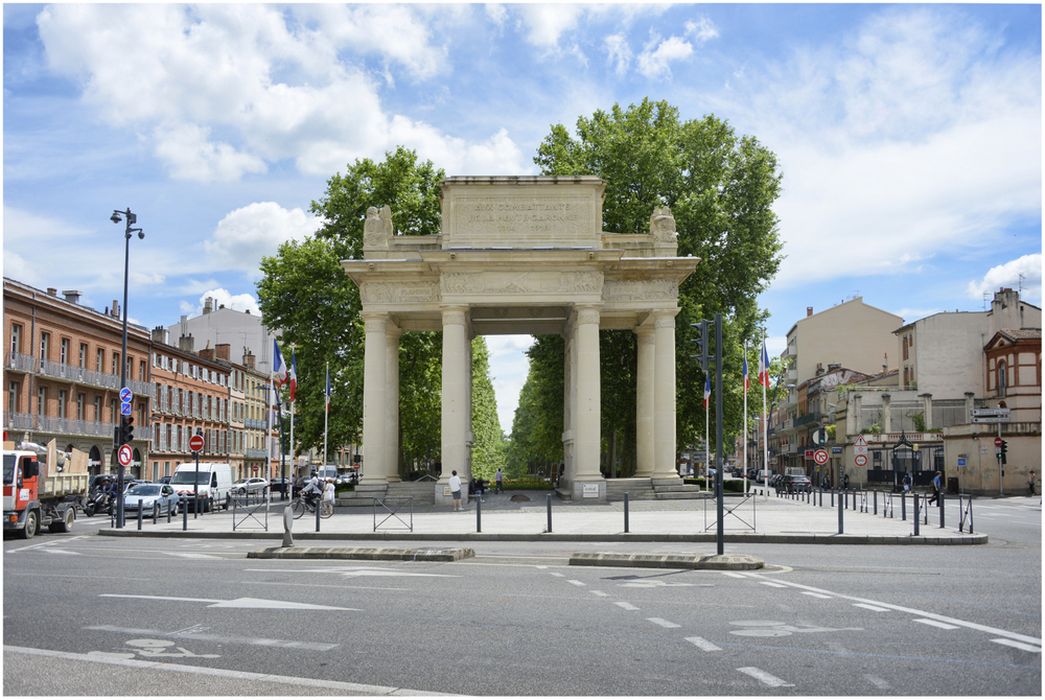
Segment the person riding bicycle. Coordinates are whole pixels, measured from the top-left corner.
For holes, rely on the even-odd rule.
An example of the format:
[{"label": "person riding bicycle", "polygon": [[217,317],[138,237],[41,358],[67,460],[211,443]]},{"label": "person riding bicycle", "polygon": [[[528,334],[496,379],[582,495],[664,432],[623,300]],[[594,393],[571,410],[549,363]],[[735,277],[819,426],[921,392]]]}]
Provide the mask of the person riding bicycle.
[{"label": "person riding bicycle", "polygon": [[310,477],[301,491],[301,497],[306,499],[311,506],[314,506],[322,495],[323,490],[317,473],[313,471]]}]

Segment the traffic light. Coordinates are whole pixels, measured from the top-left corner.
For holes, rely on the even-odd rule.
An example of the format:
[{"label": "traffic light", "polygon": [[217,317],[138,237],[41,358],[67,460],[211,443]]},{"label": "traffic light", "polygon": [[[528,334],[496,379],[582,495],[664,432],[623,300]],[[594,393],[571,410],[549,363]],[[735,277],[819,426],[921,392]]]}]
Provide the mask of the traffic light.
[{"label": "traffic light", "polygon": [[1001,464],[1007,464],[1007,441],[1002,440],[1000,448],[1000,458]]},{"label": "traffic light", "polygon": [[133,416],[124,416],[122,420],[120,428],[120,444],[130,444],[134,439],[134,421]]},{"label": "traffic light", "polygon": [[709,348],[708,321],[704,320],[690,325],[696,330],[696,336],[694,340],[697,346],[697,350],[696,359],[702,371],[706,373],[708,369],[710,357]]}]

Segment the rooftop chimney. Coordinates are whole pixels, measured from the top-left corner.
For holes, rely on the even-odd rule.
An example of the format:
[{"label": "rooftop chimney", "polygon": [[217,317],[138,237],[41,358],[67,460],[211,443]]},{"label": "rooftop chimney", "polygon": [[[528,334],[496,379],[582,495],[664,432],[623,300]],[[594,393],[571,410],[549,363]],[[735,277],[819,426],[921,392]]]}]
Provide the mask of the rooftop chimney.
[{"label": "rooftop chimney", "polygon": [[230,361],[230,350],[231,346],[227,343],[220,344],[215,344],[215,354],[216,358],[221,360]]},{"label": "rooftop chimney", "polygon": [[48,286],[47,291],[48,295],[53,296],[57,296],[57,288],[49,287]]},{"label": "rooftop chimney", "polygon": [[249,369],[255,369],[255,357],[251,351],[245,349],[243,357],[243,365]]},{"label": "rooftop chimney", "polygon": [[201,359],[208,360],[214,360],[215,349],[209,347],[200,350],[198,354]]},{"label": "rooftop chimney", "polygon": [[178,346],[180,350],[191,352],[194,350],[194,341],[193,337],[191,333],[187,335],[184,334],[180,336]]},{"label": "rooftop chimney", "polygon": [[211,297],[207,297],[205,300],[203,309],[202,314],[209,314],[213,309],[213,301]]},{"label": "rooftop chimney", "polygon": [[168,337],[166,329],[161,325],[152,329],[151,335],[153,343],[158,343],[167,344],[168,340],[167,339]]},{"label": "rooftop chimney", "polygon": [[813,315],[813,307],[811,306],[807,306],[806,313],[808,318],[809,317]]},{"label": "rooftop chimney", "polygon": [[76,304],[79,304],[79,300],[81,295],[81,292],[77,290],[73,290],[63,290],[63,294],[66,301]]},{"label": "rooftop chimney", "polygon": [[114,299],[110,308],[110,313],[113,318],[120,319],[120,309],[118,300]]}]

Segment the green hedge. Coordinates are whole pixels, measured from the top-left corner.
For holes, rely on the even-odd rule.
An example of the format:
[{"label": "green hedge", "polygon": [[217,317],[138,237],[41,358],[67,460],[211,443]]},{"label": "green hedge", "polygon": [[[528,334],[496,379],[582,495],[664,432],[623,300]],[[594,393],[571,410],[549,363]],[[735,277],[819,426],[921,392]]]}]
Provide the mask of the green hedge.
[{"label": "green hedge", "polygon": [[[525,490],[549,490],[553,489],[553,484],[541,477],[533,476],[526,476],[524,477],[508,478],[504,479],[503,484],[504,489]],[[492,481],[488,484],[488,488],[494,488],[496,483]]]},{"label": "green hedge", "polygon": [[[735,479],[731,480],[723,480],[723,486],[724,492],[735,493],[743,493],[743,480],[739,479]],[[706,489],[704,477],[695,477],[693,478],[685,478],[684,481],[685,484],[697,485]],[[712,478],[712,485],[714,481]]]}]

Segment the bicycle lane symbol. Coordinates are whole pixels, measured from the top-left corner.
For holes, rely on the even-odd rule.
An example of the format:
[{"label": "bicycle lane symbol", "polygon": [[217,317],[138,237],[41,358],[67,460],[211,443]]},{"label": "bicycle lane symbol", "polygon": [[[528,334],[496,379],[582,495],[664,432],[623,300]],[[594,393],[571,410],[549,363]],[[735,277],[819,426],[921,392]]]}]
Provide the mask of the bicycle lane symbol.
[{"label": "bicycle lane symbol", "polygon": [[132,649],[124,651],[109,652],[101,651],[91,651],[87,655],[103,656],[110,658],[117,658],[132,659],[140,657],[149,659],[156,658],[220,658],[219,654],[197,654],[179,646],[175,646],[175,641],[154,639],[132,639],[124,643]]}]

